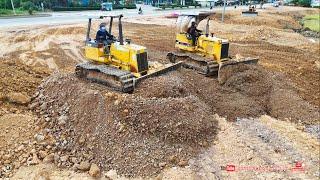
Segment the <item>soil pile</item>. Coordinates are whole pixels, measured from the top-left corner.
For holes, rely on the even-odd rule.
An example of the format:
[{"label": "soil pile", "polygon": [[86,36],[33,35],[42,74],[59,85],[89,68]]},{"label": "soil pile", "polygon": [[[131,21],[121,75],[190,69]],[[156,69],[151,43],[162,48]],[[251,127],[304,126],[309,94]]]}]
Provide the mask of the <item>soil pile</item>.
[{"label": "soil pile", "polygon": [[319,121],[320,117],[319,113],[316,107],[303,100],[297,93],[295,88],[288,82],[287,78],[282,75],[266,71],[261,66],[240,64],[236,66],[227,66],[221,71],[220,82],[213,78],[204,78],[203,76],[196,74],[193,75],[186,71],[182,73],[185,80],[188,84],[188,89],[196,90],[197,96],[209,105],[215,113],[226,117],[230,120],[236,120],[237,118],[256,117],[266,114],[282,119],[288,118],[293,121],[305,124],[313,124]]},{"label": "soil pile", "polygon": [[212,136],[214,132],[213,130],[217,123],[211,119],[213,119],[210,113],[210,109],[195,96],[190,96],[183,98],[173,98],[155,99],[133,98],[129,98],[120,104],[120,112],[119,116],[120,121],[132,127],[136,132],[147,135],[152,135],[168,141],[176,143],[199,142],[201,143],[210,139],[206,139]]},{"label": "soil pile", "polygon": [[33,67],[27,66],[22,63],[18,60],[8,60],[4,57],[0,59],[0,108],[0,116],[9,113],[14,113],[25,112],[27,108],[27,104],[30,100],[34,93],[34,92],[41,82],[43,78],[49,76],[49,71],[46,69],[38,67]]},{"label": "soil pile", "polygon": [[150,78],[144,81],[139,84],[139,88],[137,88],[133,94],[141,96],[145,98],[153,98],[151,97],[160,98],[166,98],[170,97],[174,98],[179,97],[184,97],[190,95],[190,90],[186,89],[184,85],[184,81],[183,79],[179,77],[179,73],[177,72],[172,72],[164,76],[159,76],[154,78]]},{"label": "soil pile", "polygon": [[[178,92],[172,91],[171,95],[176,97],[153,98],[117,93],[109,91],[103,86],[81,81],[72,75],[53,75],[40,86],[38,96],[32,105],[43,118],[39,123],[42,127],[39,133],[45,137],[46,141],[53,148],[47,149],[38,145],[37,150],[45,150],[49,154],[54,154],[54,162],[61,167],[71,167],[77,171],[83,162],[95,163],[108,170],[115,169],[121,174],[128,176],[151,176],[159,173],[162,168],[174,166],[188,166],[188,160],[199,152],[203,146],[207,146],[209,141],[213,139],[217,131],[217,122],[207,106],[198,98],[194,96],[177,97]],[[170,83],[171,75],[162,77],[164,88]],[[145,93],[149,89],[139,89],[140,93]]]},{"label": "soil pile", "polygon": [[280,119],[284,119],[292,121],[296,123],[307,125],[315,125],[319,124],[320,120],[320,113],[318,107],[311,104],[307,101],[301,98],[297,93],[297,91],[292,84],[289,83],[284,76],[278,74],[273,76],[273,88],[270,96],[269,103],[269,110],[270,108],[269,114],[274,117]]},{"label": "soil pile", "polygon": [[243,95],[248,98],[246,99],[251,99],[255,105],[261,107],[261,110],[268,112],[268,103],[273,84],[272,83],[272,78],[268,78],[267,71],[259,67],[260,66],[241,64],[233,65],[224,67],[220,71],[219,78],[219,82],[222,86],[226,92],[230,92]]},{"label": "soil pile", "polygon": [[33,95],[34,92],[38,86],[41,82],[43,78],[48,76],[50,71],[44,68],[35,67],[31,67],[26,65],[22,63],[18,60],[7,60],[6,56],[1,58],[0,59],[0,77],[1,75],[0,84],[0,89],[3,94],[6,94],[12,92],[21,92],[25,93],[30,96]]},{"label": "soil pile", "polygon": [[[240,15],[238,15],[242,13],[242,10],[235,10],[237,11],[230,12],[224,16],[225,22],[231,24],[238,24],[256,26],[266,26],[275,28],[288,29],[295,28],[299,28],[301,27],[298,21],[295,20],[293,16],[288,16],[287,14],[275,13],[265,13],[262,11],[258,12],[259,14],[258,16],[254,17],[248,17]],[[215,16],[216,19],[221,19],[222,13],[218,12]],[[274,16],[278,16],[275,19]]]},{"label": "soil pile", "polygon": [[213,77],[206,77],[191,70],[184,69],[158,77],[147,79],[139,84],[134,94],[126,94],[110,91],[104,86],[80,80],[73,75],[54,74],[42,83],[36,95],[36,99],[28,106],[41,116],[35,123],[37,125],[33,150],[29,153],[25,163],[44,162],[53,162],[59,167],[69,168],[79,171],[88,171],[90,166],[98,166],[104,170],[116,169],[119,174],[132,177],[141,176],[156,176],[164,167],[181,166],[188,165],[190,158],[194,157],[215,138],[217,131],[217,120],[213,114],[216,113],[231,120],[239,118],[257,117],[266,114],[282,119],[289,118],[293,121],[300,122],[304,124],[313,124],[319,120],[319,113],[317,109],[299,97],[292,86],[286,82],[285,77],[268,72],[258,65],[225,66],[219,81]]}]

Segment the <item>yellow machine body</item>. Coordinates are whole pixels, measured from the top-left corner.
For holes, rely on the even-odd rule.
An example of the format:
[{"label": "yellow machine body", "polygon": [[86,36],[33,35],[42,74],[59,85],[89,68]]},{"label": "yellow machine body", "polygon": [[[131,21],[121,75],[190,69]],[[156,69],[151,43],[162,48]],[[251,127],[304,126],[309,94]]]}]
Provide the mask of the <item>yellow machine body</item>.
[{"label": "yellow machine body", "polygon": [[86,58],[90,60],[98,63],[107,64],[111,66],[115,67],[119,69],[129,71],[133,73],[136,78],[148,73],[147,51],[146,47],[134,44],[125,43],[124,46],[117,42],[111,44],[110,49],[110,54],[105,53],[105,47],[94,47],[89,44],[86,45],[85,50],[85,54]]},{"label": "yellow machine body", "polygon": [[189,38],[187,33],[177,33],[176,36],[176,42],[175,47],[181,50],[200,54],[201,56],[211,58],[219,63],[221,59],[228,58],[228,41],[215,37],[210,36],[202,35],[197,38],[196,46],[194,46],[193,47],[191,38]]},{"label": "yellow machine body", "polygon": [[[163,64],[151,61],[148,61],[147,48],[143,46],[132,44],[130,39],[124,39],[122,29],[121,19],[124,15],[110,16],[100,16],[100,19],[110,18],[110,23],[108,33],[112,35],[112,29],[113,19],[118,18],[118,38],[110,36],[104,38],[92,39],[90,37],[91,23],[92,25],[92,18],[89,18],[85,46],[85,57],[89,61],[77,64],[75,69],[75,73],[78,77],[102,84],[107,86],[115,90],[128,93],[133,92],[136,85],[144,79],[160,75],[177,69],[181,67],[182,62],[166,64]],[[107,24],[105,23],[101,23],[100,26]]]},{"label": "yellow machine body", "polygon": [[[209,32],[210,26],[209,28],[210,16],[214,14],[211,12],[202,12],[204,13],[190,14],[180,14],[176,22],[176,33],[175,48],[179,50],[178,52],[169,52],[167,55],[168,60],[173,63],[179,61],[183,61],[183,67],[195,70],[204,75],[209,76],[213,75],[217,72],[219,77],[222,69],[228,66],[242,63],[247,64],[255,64],[258,62],[258,58],[245,58],[241,57],[233,59],[229,55],[229,42],[227,39],[223,39],[213,36],[213,34]],[[201,31],[196,29],[196,36],[197,34],[195,45],[193,45],[191,34],[188,33],[191,27],[200,23],[200,22],[206,18],[206,23],[205,30],[201,32]]]}]

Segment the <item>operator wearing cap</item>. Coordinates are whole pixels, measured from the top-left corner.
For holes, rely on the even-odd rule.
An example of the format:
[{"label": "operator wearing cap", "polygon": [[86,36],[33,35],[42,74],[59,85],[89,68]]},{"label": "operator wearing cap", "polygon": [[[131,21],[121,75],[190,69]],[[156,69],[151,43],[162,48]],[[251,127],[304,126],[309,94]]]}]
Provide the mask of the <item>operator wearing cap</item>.
[{"label": "operator wearing cap", "polygon": [[96,34],[96,40],[97,42],[102,43],[111,44],[112,40],[113,42],[114,36],[107,32],[106,28],[106,24],[105,23],[101,23],[100,26],[100,27]]}]

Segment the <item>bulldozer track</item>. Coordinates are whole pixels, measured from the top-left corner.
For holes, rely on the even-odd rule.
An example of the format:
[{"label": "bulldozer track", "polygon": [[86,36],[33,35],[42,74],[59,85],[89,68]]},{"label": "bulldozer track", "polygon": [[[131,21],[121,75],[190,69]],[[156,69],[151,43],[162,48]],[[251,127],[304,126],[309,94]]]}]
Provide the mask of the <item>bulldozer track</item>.
[{"label": "bulldozer track", "polygon": [[85,62],[87,63],[82,63],[77,65],[76,68],[76,75],[81,78],[85,79],[105,85],[111,88],[111,89],[127,93],[133,92],[134,88],[134,83],[135,79],[133,75],[128,71],[121,70],[116,68],[101,64],[96,64],[89,62]]}]

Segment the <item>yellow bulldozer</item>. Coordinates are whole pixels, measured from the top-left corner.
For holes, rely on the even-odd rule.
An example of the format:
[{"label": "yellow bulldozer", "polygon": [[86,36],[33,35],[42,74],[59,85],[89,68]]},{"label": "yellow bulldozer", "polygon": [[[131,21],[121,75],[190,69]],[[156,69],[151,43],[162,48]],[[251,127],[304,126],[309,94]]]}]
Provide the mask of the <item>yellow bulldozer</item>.
[{"label": "yellow bulldozer", "polygon": [[118,15],[116,16],[102,16],[98,18],[101,21],[110,18],[110,21],[108,33],[112,35],[112,27],[114,19],[118,19],[118,38],[114,38],[108,43],[104,43],[90,38],[90,31],[93,18],[89,18],[87,31],[85,45],[85,56],[88,61],[77,65],[76,66],[75,72],[78,77],[86,79],[103,84],[115,90],[126,92],[133,92],[134,89],[137,83],[146,78],[162,74],[177,69],[182,66],[180,62],[174,63],[163,64],[156,62],[152,62],[148,60],[147,49],[146,47],[131,43],[130,39],[124,39],[122,29],[122,23],[121,21],[122,15]]},{"label": "yellow bulldozer", "polygon": [[252,5],[250,1],[249,8],[249,9],[245,11],[242,11],[242,16],[253,16],[253,17],[258,15],[258,12],[256,10],[256,5]]},{"label": "yellow bulldozer", "polygon": [[[170,52],[166,55],[170,62],[174,63],[179,61],[183,62],[182,66],[186,68],[197,70],[198,72],[207,76],[210,76],[218,73],[218,78],[221,69],[229,65],[235,65],[241,63],[251,64],[255,64],[258,62],[258,58],[231,58],[229,55],[229,40],[223,39],[216,37],[211,33],[209,35],[209,28],[210,16],[214,14],[210,13],[204,13],[192,14],[183,14],[179,15],[176,24],[176,35],[175,48],[179,51]],[[188,33],[188,29],[194,21],[197,24],[206,18],[206,25],[204,33],[202,32],[197,36],[195,44],[192,41],[191,35]]]}]

